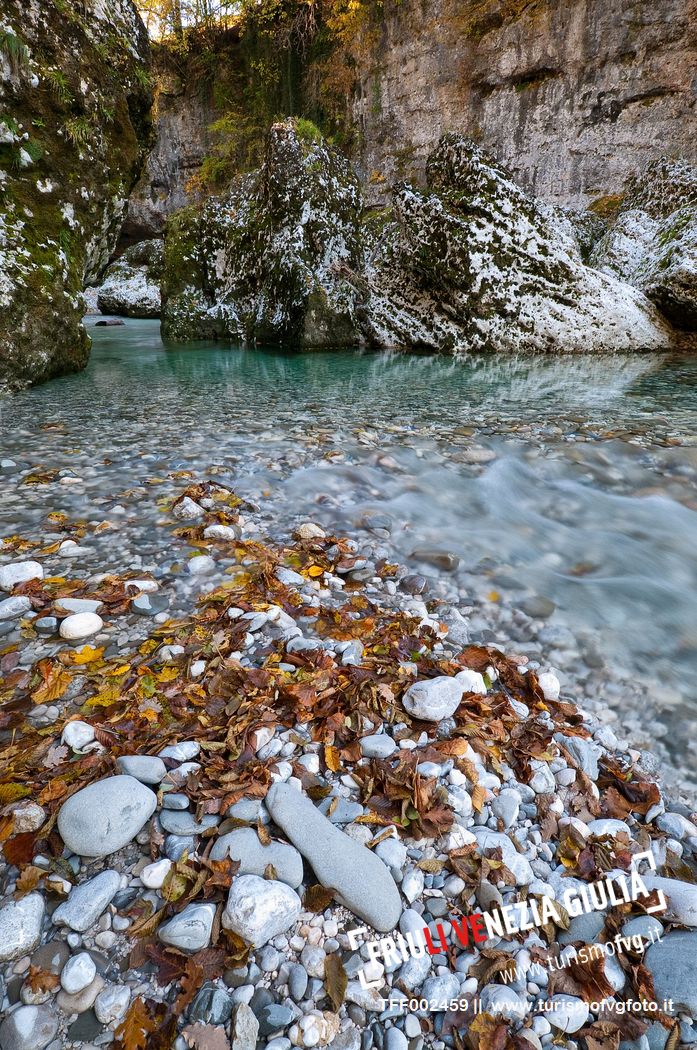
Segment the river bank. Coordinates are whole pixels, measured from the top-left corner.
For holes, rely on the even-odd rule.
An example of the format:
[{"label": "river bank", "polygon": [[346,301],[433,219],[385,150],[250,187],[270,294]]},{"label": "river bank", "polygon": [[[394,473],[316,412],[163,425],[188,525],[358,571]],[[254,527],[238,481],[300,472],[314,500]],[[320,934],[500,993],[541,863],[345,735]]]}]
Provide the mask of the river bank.
[{"label": "river bank", "polygon": [[[3,707],[5,893],[20,897],[0,911],[9,1003],[21,1001],[0,1028],[3,1050],[39,1045],[47,1032],[61,1046],[123,1041],[134,1024],[154,1045],[199,1046],[227,1025],[234,1045],[252,1050],[258,1036],[275,1046],[407,1046],[457,1046],[473,1019],[464,1003],[476,999],[511,1032],[528,1016],[525,1038],[537,1048],[595,1021],[584,1002],[591,987],[619,1000],[647,995],[629,956],[597,966],[528,981],[525,966],[555,958],[566,941],[595,941],[605,920],[649,935],[645,911],[654,898],[600,912],[593,932],[561,908],[558,922],[519,940],[499,937],[454,956],[423,955],[389,967],[351,949],[350,932],[361,919],[379,930],[409,932],[427,923],[434,938],[448,935],[448,914],[509,904],[529,894],[560,901],[606,871],[629,869],[632,855],[650,848],[663,879],[644,874],[647,887],[667,892],[666,930],[697,924],[697,891],[689,880],[697,835],[687,805],[661,797],[654,756],[632,749],[611,730],[600,699],[579,712],[553,673],[495,646],[467,645],[466,621],[455,609],[423,602],[420,578],[376,555],[373,546],[330,536],[317,524],[303,521],[283,546],[269,544],[258,509],[218,482],[179,477],[175,501],[156,500],[175,544],[191,547],[186,571],[201,599],[175,619],[163,607],[160,585],[142,565],[116,574],[81,575],[79,550],[89,539],[61,520],[70,568],[60,577],[43,569],[48,536],[0,569],[1,586],[26,603],[21,628],[26,648],[6,650],[2,667],[15,698]],[[695,1008],[681,973],[682,935],[668,932],[657,956],[648,954],[658,996],[671,996],[687,1016]],[[654,1046],[666,1038],[673,1021],[657,1022],[646,1006]],[[521,972],[511,985],[494,975],[509,962]],[[215,562],[226,567],[224,583],[208,591]],[[639,1036],[636,1018],[616,1027],[625,1039]]]},{"label": "river bank", "polygon": [[[531,536],[524,495],[531,492],[539,521],[584,524],[587,561],[598,552],[580,496],[591,491],[614,549],[628,526],[617,510],[629,501],[635,544],[653,542],[652,557],[667,541],[655,526],[670,492],[671,512],[691,518],[690,405],[657,420],[650,361],[643,374],[612,362],[621,404],[633,388],[652,424],[634,428],[578,379],[524,362],[509,380],[494,422],[486,418],[493,382],[467,384],[468,421],[454,381],[447,397],[461,430],[426,396],[429,363],[362,359],[348,398],[340,356],[326,383],[315,384],[329,355],[303,359],[301,376],[279,385],[286,358],[221,352],[220,386],[199,383],[207,352],[189,354],[151,394],[133,381],[135,361],[114,352],[124,330],[107,330],[92,371],[5,403],[12,416],[12,459],[3,448],[4,514],[12,519],[0,572],[15,563],[38,563],[37,578],[15,585],[9,601],[23,605],[3,621],[2,673],[13,696],[3,707],[5,897],[17,892],[20,904],[0,911],[9,1015],[0,1033],[3,1049],[23,1050],[39,1028],[56,1047],[126,1040],[123,1017],[153,1045],[173,1045],[178,1024],[194,1047],[226,1029],[238,1050],[252,1050],[258,1037],[274,1050],[331,1043],[338,1050],[458,1047],[463,1036],[481,1047],[486,1036],[456,1010],[405,1009],[382,998],[483,999],[506,1030],[523,1013],[525,1038],[536,1049],[595,1020],[581,1005],[535,1018],[535,1005],[563,995],[583,1003],[589,972],[563,970],[548,982],[495,976],[512,959],[519,969],[558,954],[566,940],[586,943],[647,919],[635,903],[592,917],[470,951],[413,960],[369,972],[382,986],[366,991],[357,978],[369,958],[351,949],[347,933],[363,920],[379,929],[450,928],[449,917],[531,895],[555,897],[612,869],[628,870],[631,854],[652,848],[662,876],[675,879],[652,964],[656,995],[676,995],[695,916],[690,774],[661,743],[654,683],[599,651],[600,630],[578,639],[562,618],[564,601],[541,586],[560,572],[525,578],[524,559],[510,544],[513,504]],[[647,995],[631,955],[605,963],[603,993],[622,1001]],[[384,368],[427,407],[409,423],[389,414],[388,388],[377,382]],[[540,387],[556,422],[505,414]],[[562,419],[549,378],[568,402],[572,388],[585,407],[585,421]],[[662,490],[642,524],[638,495],[650,476]],[[695,1004],[685,991],[682,1038],[690,1042]],[[662,1047],[672,1022],[646,1029],[652,1047]],[[490,515],[476,542],[490,549],[486,563],[465,545]],[[583,478],[571,487],[566,471],[567,445]],[[244,865],[232,879],[223,836]],[[614,1034],[626,1040],[641,1034],[623,1021]],[[618,423],[611,435],[598,429],[610,413]]]}]

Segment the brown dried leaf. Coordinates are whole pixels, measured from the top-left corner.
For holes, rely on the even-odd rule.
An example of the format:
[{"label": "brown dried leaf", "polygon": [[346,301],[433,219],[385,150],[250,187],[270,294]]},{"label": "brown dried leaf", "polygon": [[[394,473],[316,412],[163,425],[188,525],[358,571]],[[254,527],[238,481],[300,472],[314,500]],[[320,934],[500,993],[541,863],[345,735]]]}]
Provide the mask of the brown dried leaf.
[{"label": "brown dried leaf", "polygon": [[193,1050],[230,1050],[230,1044],[224,1028],[196,1022],[183,1029],[182,1034],[189,1047]]},{"label": "brown dried leaf", "polygon": [[348,978],[339,955],[335,953],[331,953],[325,959],[325,982],[328,994],[337,1013],[344,1001]]},{"label": "brown dried leaf", "polygon": [[303,899],[303,909],[320,914],[330,905],[334,898],[334,891],[318,884],[314,884],[309,886],[305,892]]}]

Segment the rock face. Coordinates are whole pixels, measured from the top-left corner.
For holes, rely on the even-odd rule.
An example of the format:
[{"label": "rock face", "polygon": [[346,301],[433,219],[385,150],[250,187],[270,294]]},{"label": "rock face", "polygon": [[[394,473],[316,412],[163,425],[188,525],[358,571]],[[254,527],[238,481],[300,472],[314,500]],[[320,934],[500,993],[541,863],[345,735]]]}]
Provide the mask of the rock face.
[{"label": "rock face", "polygon": [[625,196],[615,223],[594,247],[590,257],[591,264],[639,288],[676,327],[694,331],[697,327],[697,169],[684,162],[661,160],[650,165],[640,178],[633,182]]},{"label": "rock face", "polygon": [[0,348],[0,386],[18,386],[84,367],[90,342],[81,324],[82,288],[105,267],[114,246],[132,183],[138,172],[148,134],[150,97],[147,69],[149,49],[146,34],[132,0],[90,0],[69,9],[57,0],[28,5],[22,0],[8,0],[3,6],[3,29],[13,40],[12,48],[0,48],[0,167],[4,173],[0,188],[0,302],[4,333]]},{"label": "rock face", "polygon": [[697,47],[691,27],[694,17],[691,0],[661,0],[640,9],[629,0],[568,0],[564,3],[485,0],[464,4],[457,0],[433,0],[426,8],[416,0],[386,0],[379,16],[353,35],[349,48],[356,63],[357,81],[350,106],[350,123],[360,129],[355,148],[356,159],[367,182],[370,201],[384,199],[384,188],[399,178],[423,179],[427,158],[444,131],[455,130],[471,136],[503,162],[525,189],[550,202],[579,209],[598,196],[621,192],[626,179],[665,152],[697,161],[693,83]]},{"label": "rock face", "polygon": [[345,160],[321,141],[300,132],[292,120],[272,126],[264,164],[257,172],[237,180],[226,197],[212,200],[202,208],[193,207],[180,212],[168,225],[165,243],[165,271],[163,287],[163,337],[176,342],[209,337],[261,343],[288,343],[298,346],[329,346],[356,342],[357,334],[354,315],[355,291],[347,277],[358,266],[359,250],[358,220],[361,203],[358,181]]},{"label": "rock face", "polygon": [[183,65],[181,53],[172,53],[165,45],[153,44],[152,69],[154,79],[153,142],[141,174],[129,198],[128,209],[121,233],[122,242],[129,244],[163,235],[168,216],[196,200],[195,182],[205,158],[211,151],[215,138],[209,127],[223,114],[215,107],[215,87]]},{"label": "rock face", "polygon": [[391,208],[362,220],[357,180],[335,152],[322,143],[303,141],[295,122],[289,121],[273,127],[264,167],[236,183],[228,198],[182,212],[171,221],[166,238],[163,327],[165,336],[178,342],[201,337],[228,337],[240,342],[280,342],[299,347],[363,341],[378,347],[436,351],[451,354],[470,352],[653,350],[668,347],[669,335],[654,309],[638,291],[584,265],[569,223],[516,187],[506,172],[462,136],[446,135],[429,159],[427,193],[403,184],[395,189]]},{"label": "rock face", "polygon": [[156,318],[160,316],[161,304],[160,285],[163,263],[163,242],[159,240],[150,240],[138,243],[127,249],[122,256],[108,267],[98,291],[97,304],[102,313],[138,318]]}]

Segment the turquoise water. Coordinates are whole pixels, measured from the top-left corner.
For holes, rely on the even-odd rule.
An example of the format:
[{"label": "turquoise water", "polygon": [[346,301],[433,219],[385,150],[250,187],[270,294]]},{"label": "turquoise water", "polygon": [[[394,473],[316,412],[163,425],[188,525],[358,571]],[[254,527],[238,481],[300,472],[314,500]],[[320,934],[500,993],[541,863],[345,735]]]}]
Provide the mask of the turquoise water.
[{"label": "turquoise water", "polygon": [[[213,343],[166,350],[160,342],[158,322],[126,321],[125,326],[93,329],[94,347],[87,371],[20,394],[2,405],[2,454],[23,467],[48,466],[75,473],[84,484],[13,488],[1,507],[3,532],[36,532],[50,508],[88,519],[108,515],[122,493],[137,490],[137,514],[126,513],[121,536],[94,537],[92,571],[122,565],[125,549],[147,551],[154,559],[167,543],[155,502],[183,484],[167,474],[185,469],[214,474],[263,505],[271,531],[283,536],[289,524],[303,517],[355,532],[368,514],[386,514],[392,524],[383,541],[396,556],[424,572],[412,552],[425,545],[458,554],[462,562],[452,584],[483,603],[493,586],[512,607],[527,594],[549,598],[557,606],[550,623],[579,635],[590,631],[605,661],[657,682],[656,696],[675,751],[687,754],[695,726],[697,677],[697,359],[675,357],[473,358],[459,361],[341,351],[302,354],[272,350],[240,350]],[[475,464],[467,459],[472,446],[490,451],[491,461]]]}]

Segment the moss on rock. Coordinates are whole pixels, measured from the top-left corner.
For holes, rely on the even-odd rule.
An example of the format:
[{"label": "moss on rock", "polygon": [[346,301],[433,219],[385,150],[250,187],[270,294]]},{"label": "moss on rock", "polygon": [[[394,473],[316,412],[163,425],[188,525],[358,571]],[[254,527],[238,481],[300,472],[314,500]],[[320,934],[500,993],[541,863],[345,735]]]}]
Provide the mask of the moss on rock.
[{"label": "moss on rock", "polygon": [[21,0],[6,0],[0,20],[3,30],[22,42],[22,50],[12,59],[0,49],[0,245],[0,299],[4,332],[0,348],[0,386],[17,387],[85,366],[90,342],[81,324],[82,290],[106,265],[113,250],[129,192],[140,166],[149,131],[150,91],[147,70],[149,51],[145,30],[131,0],[108,0],[68,6],[59,0],[47,0],[27,5]]},{"label": "moss on rock", "polygon": [[209,200],[202,208],[188,208],[171,219],[167,229],[163,289],[163,334],[169,340],[180,341],[213,336],[248,343],[268,343],[295,346],[328,346],[357,341],[358,330],[355,318],[356,292],[350,277],[360,264],[359,225],[361,198],[358,181],[345,160],[315,135],[290,120],[272,126],[262,168],[235,181],[225,196]]},{"label": "moss on rock", "polygon": [[697,331],[697,169],[687,163],[661,159],[650,164],[641,176],[631,182],[614,225],[595,246],[590,257],[591,264],[608,273],[616,275],[641,290],[676,327],[690,331]]}]

